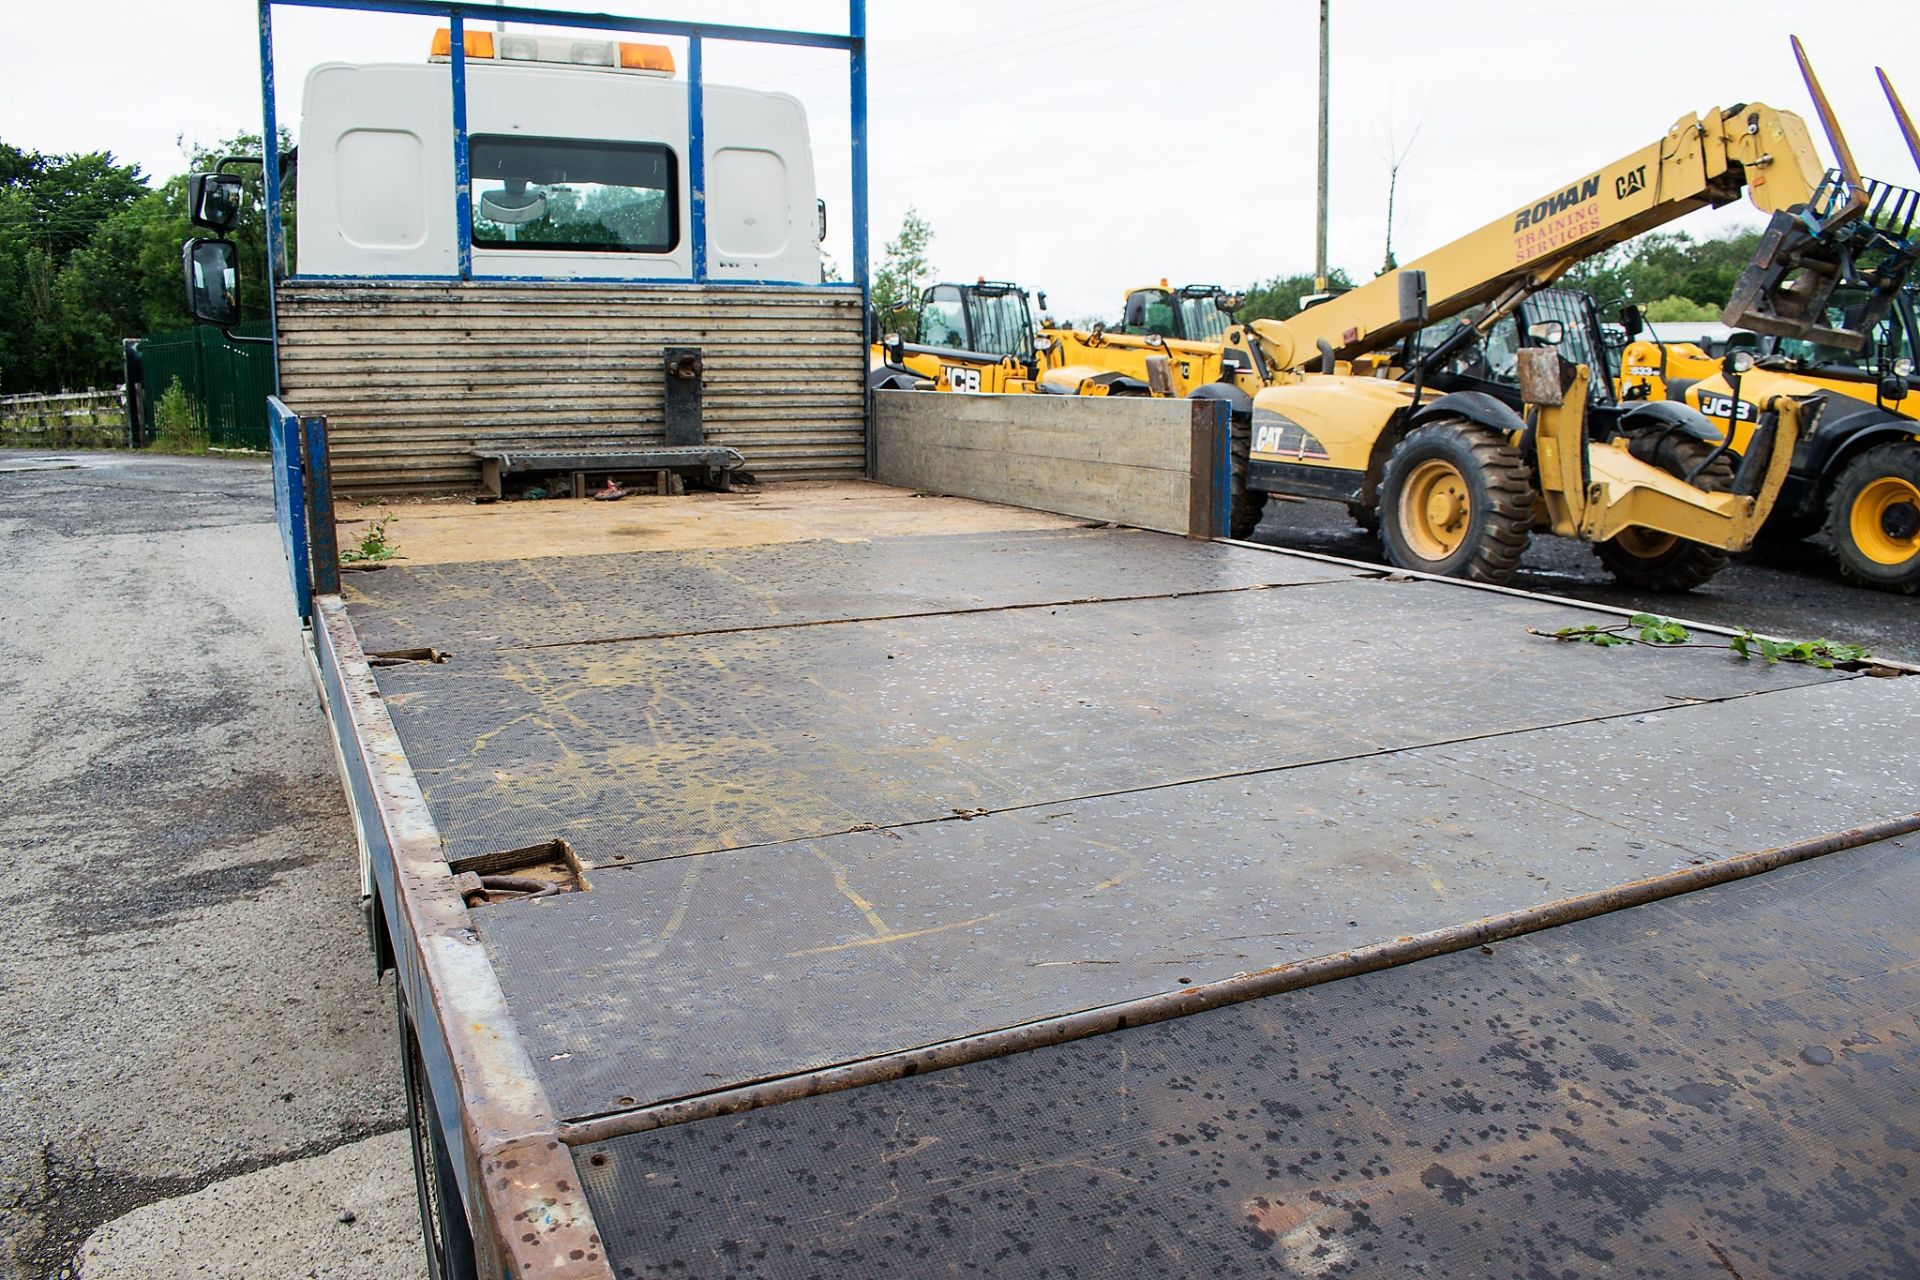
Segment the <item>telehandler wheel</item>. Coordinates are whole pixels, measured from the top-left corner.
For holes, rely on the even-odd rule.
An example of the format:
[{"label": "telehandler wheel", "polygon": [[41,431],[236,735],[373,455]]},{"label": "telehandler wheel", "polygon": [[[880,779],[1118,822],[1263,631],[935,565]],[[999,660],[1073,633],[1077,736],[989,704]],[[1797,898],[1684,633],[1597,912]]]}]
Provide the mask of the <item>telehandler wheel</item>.
[{"label": "telehandler wheel", "polygon": [[478,1275],[472,1238],[452,1163],[438,1122],[437,1105],[420,1050],[417,1029],[396,976],[396,1002],[409,1132],[429,1280],[477,1280]]},{"label": "telehandler wheel", "polygon": [[1417,427],[1395,446],[1387,460],[1380,489],[1381,535],[1389,559],[1396,567],[1492,583],[1506,582],[1516,569],[1530,538],[1534,488],[1520,453],[1496,431],[1461,419],[1443,419]]},{"label": "telehandler wheel", "polygon": [[1381,529],[1381,515],[1379,506],[1369,506],[1359,503],[1350,503],[1347,510],[1357,526],[1366,533],[1378,537]]},{"label": "telehandler wheel", "polygon": [[1831,499],[1826,527],[1843,577],[1856,584],[1880,590],[1912,594],[1920,591],[1920,444],[1898,440],[1868,449],[1850,462],[1840,474]]},{"label": "telehandler wheel", "polygon": [[[1635,588],[1663,592],[1686,592],[1707,582],[1729,563],[1728,551],[1651,530],[1632,528],[1594,546],[1594,552],[1618,583]],[[1713,446],[1693,437],[1670,432],[1647,431],[1634,436],[1627,447],[1633,457],[1682,478],[1713,450]],[[1724,454],[1692,482],[1708,492],[1724,492],[1732,488],[1735,473],[1730,458]]]},{"label": "telehandler wheel", "polygon": [[1250,538],[1262,519],[1268,494],[1248,488],[1249,462],[1252,431],[1250,414],[1234,413],[1230,420],[1230,439],[1231,455],[1230,478],[1229,535],[1236,540]]}]

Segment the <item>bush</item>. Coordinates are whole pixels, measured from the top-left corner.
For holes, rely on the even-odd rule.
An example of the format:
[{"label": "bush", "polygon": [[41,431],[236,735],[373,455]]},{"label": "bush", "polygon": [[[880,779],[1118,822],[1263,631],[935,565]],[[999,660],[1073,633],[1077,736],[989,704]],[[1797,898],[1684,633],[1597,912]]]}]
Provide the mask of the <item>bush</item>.
[{"label": "bush", "polygon": [[154,448],[162,452],[182,454],[206,454],[209,444],[208,428],[199,407],[186,393],[179,378],[175,377],[155,405],[156,437]]},{"label": "bush", "polygon": [[1683,296],[1672,295],[1652,301],[1644,306],[1643,313],[1646,319],[1655,323],[1713,322],[1721,319],[1721,309],[1710,304],[1700,303]]}]

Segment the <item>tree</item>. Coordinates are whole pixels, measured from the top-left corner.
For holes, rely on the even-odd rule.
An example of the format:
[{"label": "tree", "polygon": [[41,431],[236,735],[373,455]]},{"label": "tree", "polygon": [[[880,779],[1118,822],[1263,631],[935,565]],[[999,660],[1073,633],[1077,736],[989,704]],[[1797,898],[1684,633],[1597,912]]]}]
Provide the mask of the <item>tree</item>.
[{"label": "tree", "polygon": [[1642,305],[1645,319],[1654,322],[1705,322],[1718,321],[1723,309],[1708,303],[1700,303],[1679,295],[1670,295]]},{"label": "tree", "polygon": [[1685,232],[1652,232],[1577,265],[1562,278],[1563,286],[1592,293],[1605,307],[1627,298],[1663,300],[1677,297],[1712,309],[1716,316],[1724,306],[1739,275],[1750,262],[1759,242],[1759,231],[1745,231],[1723,238],[1696,240]]},{"label": "tree", "polygon": [[[0,143],[0,294],[14,303],[0,312],[0,392],[45,391],[113,384],[120,379],[121,339],[187,326],[179,262],[182,242],[197,233],[187,219],[185,174],[152,187],[135,166],[116,165],[109,152],[51,158]],[[231,236],[240,248],[242,319],[264,318],[268,285],[263,171],[257,166],[240,166],[246,194],[240,223]],[[192,170],[211,170],[222,155],[259,155],[259,135],[241,133],[211,149],[194,147],[187,160]],[[284,132],[279,144],[283,156],[292,146]],[[282,215],[291,222],[291,196]]]},{"label": "tree", "polygon": [[[1300,313],[1301,299],[1316,292],[1314,274],[1309,272],[1275,277],[1263,283],[1256,283],[1243,290],[1244,302],[1234,314],[1235,321],[1243,323],[1258,319],[1285,319]],[[1338,268],[1332,268],[1329,273],[1329,286],[1335,289],[1352,288],[1354,282],[1346,272]]]},{"label": "tree", "polygon": [[89,384],[95,362],[74,365],[69,338],[77,314],[63,301],[59,280],[74,254],[90,243],[104,225],[125,212],[147,194],[147,182],[137,166],[119,165],[108,151],[52,157],[0,143],[0,282],[11,304],[0,311],[0,391],[53,390]]},{"label": "tree", "polygon": [[[931,226],[910,206],[903,217],[899,233],[885,247],[883,260],[874,276],[871,288],[871,299],[882,328],[898,332],[909,342],[917,339],[917,307],[922,291],[933,279],[935,270],[927,254],[934,235]],[[907,308],[898,318],[892,313],[899,307]]]}]

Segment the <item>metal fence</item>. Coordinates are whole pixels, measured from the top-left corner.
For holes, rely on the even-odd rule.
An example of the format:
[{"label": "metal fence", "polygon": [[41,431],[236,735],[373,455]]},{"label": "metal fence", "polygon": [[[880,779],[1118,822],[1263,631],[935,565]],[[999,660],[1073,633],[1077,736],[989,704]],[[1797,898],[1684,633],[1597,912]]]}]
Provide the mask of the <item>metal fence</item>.
[{"label": "metal fence", "polygon": [[[145,337],[138,344],[141,392],[138,398],[143,439],[153,439],[157,433],[156,413],[160,399],[176,378],[207,426],[210,447],[264,450],[269,449],[268,398],[274,393],[272,349],[265,345],[231,343],[220,331],[204,325]],[[264,322],[237,326],[239,335],[265,337],[269,331]]]}]

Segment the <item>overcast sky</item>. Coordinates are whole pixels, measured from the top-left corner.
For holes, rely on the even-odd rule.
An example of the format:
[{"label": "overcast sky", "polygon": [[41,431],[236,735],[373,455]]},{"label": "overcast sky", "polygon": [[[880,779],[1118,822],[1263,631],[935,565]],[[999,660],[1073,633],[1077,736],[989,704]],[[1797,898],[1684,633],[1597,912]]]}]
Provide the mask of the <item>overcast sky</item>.
[{"label": "overcast sky", "polygon": [[[1002,277],[1049,290],[1055,312],[1071,316],[1114,312],[1123,288],[1159,278],[1233,285],[1313,266],[1317,0],[1063,0],[1053,8],[1007,0],[929,4],[871,0],[871,166],[875,257],[911,204],[934,226],[934,262],[948,278]],[[1787,43],[1790,30],[1805,40],[1866,173],[1920,184],[1872,74],[1877,61],[1920,111],[1920,6],[1840,0],[1692,0],[1651,10],[1637,6],[1507,0],[1334,0],[1331,260],[1364,280],[1382,262],[1389,155],[1404,148],[1393,239],[1403,261],[1654,141],[1680,115],[1752,100],[1814,116]],[[254,7],[248,0],[75,0],[12,6],[0,52],[0,140],[48,152],[105,149],[162,177],[185,167],[179,139],[209,143],[260,122]],[[844,55],[717,46],[708,51],[708,80],[793,90],[807,102],[833,230],[828,247],[844,268],[849,260]],[[282,121],[296,128],[304,70],[317,62],[423,59],[434,21],[281,9],[276,18]],[[845,31],[845,5],[814,0],[593,0],[574,7]],[[1760,220],[1745,204],[1676,224],[1701,233]]]}]

